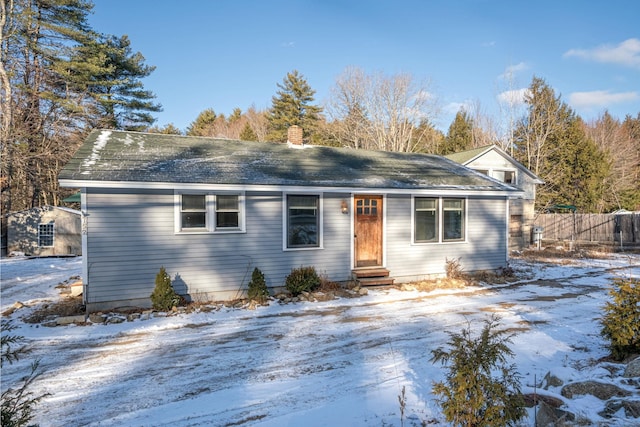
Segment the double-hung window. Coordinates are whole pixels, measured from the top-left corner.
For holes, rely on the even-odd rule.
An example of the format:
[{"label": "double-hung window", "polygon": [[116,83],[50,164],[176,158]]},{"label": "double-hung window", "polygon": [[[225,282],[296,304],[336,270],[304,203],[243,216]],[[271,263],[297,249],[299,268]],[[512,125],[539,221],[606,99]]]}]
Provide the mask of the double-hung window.
[{"label": "double-hung window", "polygon": [[176,202],[179,212],[176,223],[176,230],[179,232],[244,232],[244,198],[242,194],[212,193],[185,193],[176,195],[177,199]]},{"label": "double-hung window", "polygon": [[317,195],[287,195],[286,200],[286,238],[287,248],[315,248],[320,247],[320,197]]},{"label": "double-hung window", "polygon": [[215,230],[221,230],[238,229],[240,226],[240,218],[239,195],[215,195]]},{"label": "double-hung window", "polygon": [[439,200],[436,198],[415,198],[415,242],[437,242],[439,238],[438,219],[438,214]]},{"label": "double-hung window", "polygon": [[445,242],[464,241],[465,237],[465,199],[459,198],[438,198],[414,197],[414,243],[432,243]]},{"label": "double-hung window", "polygon": [[443,241],[460,241],[464,240],[465,234],[465,214],[464,210],[465,206],[465,199],[443,199]]},{"label": "double-hung window", "polygon": [[38,224],[38,247],[54,247],[54,223],[47,223],[45,224]]},{"label": "double-hung window", "polygon": [[183,194],[181,197],[181,231],[207,230],[207,217],[206,194]]}]

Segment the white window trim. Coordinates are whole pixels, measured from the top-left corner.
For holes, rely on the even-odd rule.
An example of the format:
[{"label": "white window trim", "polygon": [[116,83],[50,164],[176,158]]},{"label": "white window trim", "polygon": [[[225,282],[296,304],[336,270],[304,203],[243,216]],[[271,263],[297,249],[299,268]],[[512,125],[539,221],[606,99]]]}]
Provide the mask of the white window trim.
[{"label": "white window trim", "polygon": [[[231,234],[246,233],[246,221],[245,192],[241,191],[174,191],[174,232],[177,234]],[[183,195],[204,195],[206,211],[205,216],[206,228],[182,229],[181,210],[181,199]],[[238,195],[238,216],[239,226],[236,228],[217,228],[216,222],[216,195]]]},{"label": "white window trim", "polygon": [[[468,243],[468,218],[469,206],[467,197],[447,196],[435,196],[413,195],[411,199],[411,245],[419,246],[430,245],[439,245],[462,244]],[[415,202],[416,198],[421,198],[438,199],[438,216],[437,220],[438,224],[438,239],[434,241],[422,242],[417,242],[415,239]],[[464,234],[463,239],[457,240],[444,240],[444,205],[443,201],[447,199],[459,199],[464,201]]]},{"label": "white window trim", "polygon": [[475,166],[472,168],[478,172],[483,173],[482,171],[487,171],[486,175],[494,179],[498,179],[493,176],[493,172],[513,172],[514,176],[514,183],[508,184],[501,180],[499,181],[509,185],[517,186],[519,183],[519,174],[517,168],[499,167],[477,167]]},{"label": "white window trim", "polygon": [[[490,171],[491,175],[494,172],[501,172],[505,173],[509,172],[513,172],[514,178],[514,182],[512,183],[507,183],[503,180],[500,181],[508,185],[518,185],[518,174],[517,169],[511,168],[494,168]],[[493,178],[496,179],[498,178]]]},{"label": "white window trim", "polygon": [[[307,251],[324,249],[323,244],[323,202],[323,193],[313,192],[282,192],[282,239],[283,251]],[[319,201],[318,210],[318,219],[319,225],[318,246],[308,247],[294,247],[292,248],[288,247],[288,213],[287,200],[289,195],[296,196],[317,196]]]}]

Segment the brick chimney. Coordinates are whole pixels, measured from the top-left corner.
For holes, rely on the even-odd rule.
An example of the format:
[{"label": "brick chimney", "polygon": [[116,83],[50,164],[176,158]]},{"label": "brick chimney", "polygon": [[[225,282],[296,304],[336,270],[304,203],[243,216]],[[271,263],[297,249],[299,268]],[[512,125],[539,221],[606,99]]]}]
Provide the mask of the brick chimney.
[{"label": "brick chimney", "polygon": [[295,145],[303,145],[303,130],[300,126],[296,125],[293,125],[288,128],[288,135],[287,135],[289,143]]}]

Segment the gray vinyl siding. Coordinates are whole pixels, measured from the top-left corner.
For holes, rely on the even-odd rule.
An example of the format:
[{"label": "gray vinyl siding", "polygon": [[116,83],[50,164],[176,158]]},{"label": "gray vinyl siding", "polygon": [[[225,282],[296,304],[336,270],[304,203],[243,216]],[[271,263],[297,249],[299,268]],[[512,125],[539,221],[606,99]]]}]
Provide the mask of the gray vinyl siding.
[{"label": "gray vinyl siding", "polygon": [[466,207],[466,227],[467,239],[463,242],[432,243],[414,244],[412,233],[411,196],[387,196],[386,244],[387,252],[386,265],[391,275],[399,282],[424,278],[433,275],[441,275],[445,273],[445,264],[448,259],[460,259],[460,263],[465,271],[490,270],[506,265],[507,258],[506,245],[506,199],[467,198]]},{"label": "gray vinyl siding", "polygon": [[223,295],[227,298],[241,297],[256,266],[264,273],[268,286],[274,288],[283,286],[285,278],[294,267],[313,265],[322,274],[333,280],[346,280],[350,273],[349,253],[350,249],[350,216],[340,213],[340,204],[348,195],[325,193],[323,197],[323,249],[283,251],[283,222],[282,193],[245,193],[246,233],[208,234],[174,233],[174,191],[138,191],[134,193],[124,191],[88,190],[87,195],[87,236],[88,288],[85,297],[88,305],[130,300],[147,300],[153,290],[155,277],[161,266],[165,267],[179,293],[188,294],[192,299],[209,298],[208,294]]},{"label": "gray vinyl siding", "polygon": [[[255,266],[262,271],[270,288],[280,288],[293,267],[314,266],[319,274],[336,281],[349,280],[351,273],[351,228],[352,212],[344,215],[341,211],[342,200],[351,202],[350,193],[323,193],[322,248],[307,250],[283,250],[283,194],[279,192],[245,192],[245,232],[225,234],[216,233],[194,234],[175,232],[174,192],[170,190],[138,191],[87,189],[86,194],[87,251],[86,256],[87,270],[85,301],[90,309],[103,306],[149,305],[156,274],[163,265],[171,277],[176,290],[194,300],[229,299],[242,297]],[[385,265],[398,283],[445,273],[446,259],[459,259],[464,271],[495,269],[506,264],[506,215],[507,203],[505,198],[466,198],[466,242],[413,244],[411,195],[387,195],[386,200],[385,241]]]}]

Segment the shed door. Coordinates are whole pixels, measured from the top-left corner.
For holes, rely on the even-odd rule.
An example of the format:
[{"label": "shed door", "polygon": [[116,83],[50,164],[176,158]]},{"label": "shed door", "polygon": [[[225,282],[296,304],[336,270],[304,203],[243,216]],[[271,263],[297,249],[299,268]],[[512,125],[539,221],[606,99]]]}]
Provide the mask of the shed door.
[{"label": "shed door", "polygon": [[382,196],[378,195],[355,195],[354,199],[355,209],[354,221],[355,245],[355,267],[382,266],[382,244],[383,240],[382,235],[382,211]]}]

